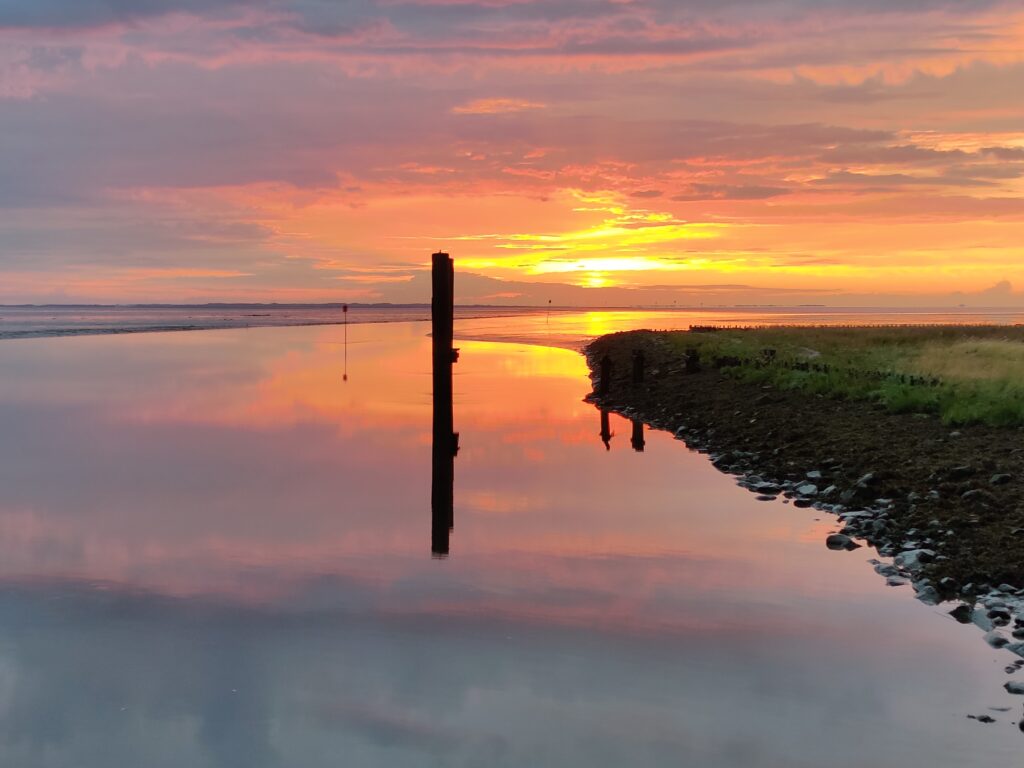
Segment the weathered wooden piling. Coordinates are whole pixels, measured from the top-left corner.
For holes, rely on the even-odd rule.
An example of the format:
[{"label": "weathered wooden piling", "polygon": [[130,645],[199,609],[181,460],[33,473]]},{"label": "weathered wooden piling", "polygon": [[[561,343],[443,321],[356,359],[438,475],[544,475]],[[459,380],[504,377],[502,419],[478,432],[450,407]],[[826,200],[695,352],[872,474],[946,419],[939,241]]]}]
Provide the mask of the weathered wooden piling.
[{"label": "weathered wooden piling", "polygon": [[607,395],[610,387],[613,368],[613,363],[609,355],[605,354],[600,361],[600,372],[598,386],[598,392],[599,396],[603,397]]},{"label": "weathered wooden piling", "polygon": [[633,365],[632,372],[632,382],[635,384],[642,384],[644,381],[645,367],[645,357],[642,350],[634,350],[632,358]]},{"label": "weathered wooden piling", "polygon": [[344,332],[344,358],[343,381],[348,382],[347,367],[347,337],[348,315],[349,307],[347,303],[343,304]]},{"label": "weathered wooden piling", "polygon": [[450,254],[438,252],[432,256],[432,332],[433,408],[432,485],[432,552],[437,558],[449,554],[450,534],[454,527],[453,510],[454,488],[454,460],[458,450],[458,435],[453,428],[453,365],[457,360],[459,351],[453,348],[454,300],[454,267]]},{"label": "weathered wooden piling", "polygon": [[700,359],[699,350],[696,348],[690,348],[686,350],[685,359],[685,370],[686,374],[695,374],[700,372]]}]

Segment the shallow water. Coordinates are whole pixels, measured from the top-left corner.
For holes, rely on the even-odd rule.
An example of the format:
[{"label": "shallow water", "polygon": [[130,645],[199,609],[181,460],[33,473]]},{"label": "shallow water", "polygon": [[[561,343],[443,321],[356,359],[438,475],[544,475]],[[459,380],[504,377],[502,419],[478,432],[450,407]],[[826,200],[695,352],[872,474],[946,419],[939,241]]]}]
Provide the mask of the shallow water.
[{"label": "shallow water", "polygon": [[[977,630],[915,600],[907,588],[888,588],[867,563],[870,551],[829,552],[823,542],[835,525],[819,512],[759,501],[668,434],[646,433],[642,454],[631,447],[632,424],[612,415],[610,451],[600,442],[600,414],[581,400],[590,389],[582,357],[566,349],[464,340],[455,378],[455,423],[460,435],[449,558],[431,557],[431,349],[422,324],[350,326],[346,354],[341,327],[287,328],[24,340],[0,345],[0,765],[23,766],[574,766],[829,767],[1012,765],[1020,758],[1022,699],[1002,691],[1011,654],[986,648]],[[460,323],[462,337],[543,335],[539,319],[516,325],[483,320]],[[996,717],[990,726],[966,718],[971,714]]]},{"label": "shallow water", "polygon": [[[338,305],[184,305],[179,306],[115,305],[102,306],[54,305],[0,306],[0,340],[64,336],[123,334],[132,333],[208,330],[213,329],[403,322],[422,322],[431,319],[429,305],[350,306],[347,310]],[[492,307],[457,307],[456,318],[502,317],[533,313],[536,309]]]},{"label": "shallow water", "polygon": [[[686,329],[691,325],[716,324],[732,326],[794,324],[808,325],[969,324],[1024,324],[1024,311],[1017,309],[905,309],[798,307],[773,307],[724,309],[598,310],[548,310],[536,308],[456,306],[455,319],[483,321],[467,325],[492,337],[512,338],[528,329],[542,335],[544,343],[571,347],[603,333],[639,328]],[[346,314],[337,306],[326,305],[64,306],[0,306],[0,340],[44,337],[316,325],[409,322],[424,322],[430,320],[430,305],[351,306]]]}]

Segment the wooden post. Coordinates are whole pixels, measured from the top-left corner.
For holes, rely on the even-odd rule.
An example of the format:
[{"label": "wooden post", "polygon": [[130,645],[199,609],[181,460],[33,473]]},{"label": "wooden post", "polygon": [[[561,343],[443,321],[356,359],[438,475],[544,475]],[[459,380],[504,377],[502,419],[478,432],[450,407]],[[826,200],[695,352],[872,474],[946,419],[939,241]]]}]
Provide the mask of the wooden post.
[{"label": "wooden post", "polygon": [[344,329],[344,364],[343,381],[347,382],[348,378],[347,373],[347,328],[348,322],[347,317],[349,308],[347,303],[343,305]]},{"label": "wooden post", "polygon": [[[453,261],[447,253],[433,253],[432,276],[433,293],[432,302],[432,324],[434,405],[435,409],[434,432],[448,440],[452,432],[452,365],[455,353],[453,349],[454,275]],[[439,406],[446,406],[445,410],[438,411]]]},{"label": "wooden post", "polygon": [[686,374],[695,374],[700,372],[700,359],[699,350],[696,348],[689,348],[686,353],[685,358],[685,370]]},{"label": "wooden post", "polygon": [[634,384],[640,384],[644,382],[645,357],[642,350],[635,350],[633,353],[633,367],[632,380]]},{"label": "wooden post", "polygon": [[613,363],[607,354],[602,357],[600,364],[600,375],[598,387],[598,392],[599,396],[603,397],[607,395],[610,387],[613,367]]},{"label": "wooden post", "polygon": [[434,253],[432,259],[432,339],[433,401],[432,502],[432,552],[435,557],[446,557],[449,552],[450,533],[453,529],[454,460],[458,450],[458,437],[453,428],[453,364],[458,360],[458,350],[453,348],[454,299],[454,269],[451,257],[446,253]]}]

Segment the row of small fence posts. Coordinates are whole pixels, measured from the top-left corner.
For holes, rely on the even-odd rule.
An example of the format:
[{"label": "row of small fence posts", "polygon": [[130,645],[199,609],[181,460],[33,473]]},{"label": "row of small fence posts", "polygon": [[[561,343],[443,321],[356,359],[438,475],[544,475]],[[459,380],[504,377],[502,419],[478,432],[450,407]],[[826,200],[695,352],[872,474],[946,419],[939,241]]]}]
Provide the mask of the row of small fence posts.
[{"label": "row of small fence posts", "polygon": [[[614,370],[614,364],[609,355],[605,354],[600,361],[599,368],[598,394],[602,399],[608,395]],[[633,350],[632,359],[631,381],[633,385],[643,384],[645,380],[646,360],[643,350]],[[695,374],[700,372],[700,354],[696,348],[688,348],[684,355],[684,370],[686,374]]]},{"label": "row of small fence posts", "polygon": [[432,554],[436,557],[445,557],[449,554],[450,534],[453,529],[454,461],[459,449],[459,436],[453,428],[453,365],[458,359],[458,350],[453,347],[454,301],[454,267],[450,254],[439,252],[432,255],[432,356],[433,390],[432,491],[431,499],[432,513]]},{"label": "row of small fence posts", "polygon": [[[609,392],[614,371],[614,364],[609,355],[605,354],[600,360],[597,393],[603,403]],[[646,358],[643,350],[638,349],[632,352],[631,381],[632,385],[641,385],[645,382],[646,368]],[[632,419],[631,445],[636,452],[644,452],[646,443],[643,430],[643,422],[638,419]],[[685,374],[695,374],[700,372],[700,356],[697,348],[687,348],[683,358]],[[610,450],[611,434],[607,410],[603,405],[600,409],[601,417],[601,426],[600,437],[606,448]]]}]

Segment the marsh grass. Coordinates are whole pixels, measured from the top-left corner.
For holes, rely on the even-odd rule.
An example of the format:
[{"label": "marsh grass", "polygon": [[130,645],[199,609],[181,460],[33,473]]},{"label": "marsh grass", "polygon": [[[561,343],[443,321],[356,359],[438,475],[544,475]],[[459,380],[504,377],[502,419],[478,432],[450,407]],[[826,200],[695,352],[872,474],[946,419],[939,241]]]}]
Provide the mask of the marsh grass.
[{"label": "marsh grass", "polygon": [[781,327],[742,329],[719,329],[712,332],[670,334],[671,343],[681,352],[696,347],[706,364],[717,360],[724,372],[741,380],[841,399],[873,400],[896,412],[936,414],[950,425],[981,423],[1000,426],[1024,426],[1024,327],[974,326],[934,326],[926,327]]},{"label": "marsh grass", "polygon": [[956,381],[1024,381],[1024,342],[992,339],[968,339],[951,343],[929,342],[923,346],[914,364],[918,371]]}]

